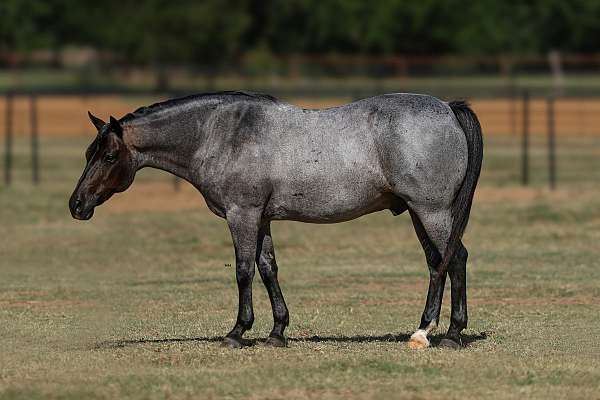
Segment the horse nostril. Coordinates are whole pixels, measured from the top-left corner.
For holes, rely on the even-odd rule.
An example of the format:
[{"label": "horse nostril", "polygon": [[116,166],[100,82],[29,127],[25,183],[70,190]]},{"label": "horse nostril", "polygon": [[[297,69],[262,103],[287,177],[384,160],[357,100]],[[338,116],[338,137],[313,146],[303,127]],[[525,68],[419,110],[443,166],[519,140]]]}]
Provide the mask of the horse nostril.
[{"label": "horse nostril", "polygon": [[81,210],[81,205],[82,203],[80,199],[78,199],[75,201],[74,208],[76,212],[80,212]]}]

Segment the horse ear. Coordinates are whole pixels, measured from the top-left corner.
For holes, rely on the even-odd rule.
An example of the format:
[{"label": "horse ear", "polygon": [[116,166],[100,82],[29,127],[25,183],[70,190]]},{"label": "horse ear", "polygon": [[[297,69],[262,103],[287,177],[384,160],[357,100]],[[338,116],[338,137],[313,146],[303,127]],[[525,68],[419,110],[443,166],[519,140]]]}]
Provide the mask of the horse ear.
[{"label": "horse ear", "polygon": [[88,110],[88,115],[92,123],[97,129],[99,131],[106,123],[102,120],[99,118],[95,116],[89,111]]},{"label": "horse ear", "polygon": [[112,131],[120,138],[122,138],[123,132],[122,128],[118,120],[117,120],[112,116],[111,115],[109,120],[110,122],[111,131]]}]

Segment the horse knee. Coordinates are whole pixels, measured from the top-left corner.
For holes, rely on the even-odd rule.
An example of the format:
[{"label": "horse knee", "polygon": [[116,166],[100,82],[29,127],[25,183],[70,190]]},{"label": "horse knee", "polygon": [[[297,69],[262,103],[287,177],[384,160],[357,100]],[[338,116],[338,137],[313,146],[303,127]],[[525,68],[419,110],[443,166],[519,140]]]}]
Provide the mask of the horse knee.
[{"label": "horse knee", "polygon": [[246,286],[250,285],[254,277],[255,272],[253,263],[245,261],[238,261],[236,267],[236,277],[238,285],[242,286]]}]

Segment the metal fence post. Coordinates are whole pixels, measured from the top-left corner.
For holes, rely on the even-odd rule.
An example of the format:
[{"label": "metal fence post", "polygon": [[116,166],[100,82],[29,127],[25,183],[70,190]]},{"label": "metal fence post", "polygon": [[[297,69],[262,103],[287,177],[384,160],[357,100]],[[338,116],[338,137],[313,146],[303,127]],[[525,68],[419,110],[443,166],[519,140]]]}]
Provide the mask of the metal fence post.
[{"label": "metal fence post", "polygon": [[555,120],[554,103],[554,99],[551,95],[547,100],[547,111],[548,133],[548,152],[549,182],[550,189],[554,190],[556,186],[556,168],[555,145],[555,138],[556,134],[555,129]]},{"label": "metal fence post", "polygon": [[13,131],[13,94],[10,92],[8,92],[5,97],[6,101],[6,107],[5,111],[6,115],[5,124],[5,160],[4,181],[7,186],[11,184],[12,178],[12,145],[13,137],[12,139]]},{"label": "metal fence post", "polygon": [[30,94],[30,119],[31,141],[32,180],[35,185],[37,185],[40,179],[39,168],[39,148],[38,131],[37,102],[37,98],[35,94]]},{"label": "metal fence post", "polygon": [[525,90],[523,93],[523,120],[522,143],[522,165],[521,163],[522,171],[522,185],[528,185],[529,181],[529,108],[530,98],[529,91]]},{"label": "metal fence post", "polygon": [[510,89],[509,103],[510,125],[511,133],[515,138],[518,134],[517,127],[517,105],[518,99],[517,92],[515,88],[514,84],[511,84]]}]

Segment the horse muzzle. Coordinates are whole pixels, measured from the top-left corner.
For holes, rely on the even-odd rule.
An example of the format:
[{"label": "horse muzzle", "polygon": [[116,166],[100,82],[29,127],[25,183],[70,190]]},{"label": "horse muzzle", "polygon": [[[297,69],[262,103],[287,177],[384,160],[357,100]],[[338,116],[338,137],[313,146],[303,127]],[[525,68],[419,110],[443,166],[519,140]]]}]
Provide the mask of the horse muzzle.
[{"label": "horse muzzle", "polygon": [[79,197],[73,197],[70,199],[69,204],[70,211],[73,218],[79,220],[88,220],[92,218],[94,211],[95,205],[92,203],[88,203]]}]

